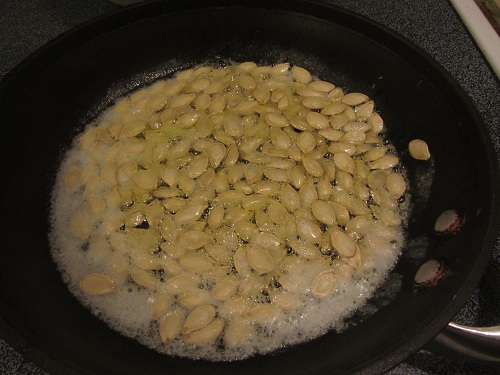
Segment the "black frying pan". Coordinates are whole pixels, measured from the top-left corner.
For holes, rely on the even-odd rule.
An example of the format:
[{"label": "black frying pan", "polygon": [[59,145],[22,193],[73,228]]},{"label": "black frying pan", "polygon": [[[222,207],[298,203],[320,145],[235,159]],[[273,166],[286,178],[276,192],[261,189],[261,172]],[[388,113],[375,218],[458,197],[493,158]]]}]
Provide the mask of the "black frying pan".
[{"label": "black frying pan", "polygon": [[[152,3],[126,9],[104,17],[64,35],[35,54],[11,73],[0,85],[0,123],[2,127],[2,182],[8,188],[2,199],[2,246],[0,252],[0,332],[12,345],[52,373],[147,374],[210,373],[380,373],[394,366],[429,342],[455,315],[477,285],[490,257],[499,227],[500,208],[497,171],[494,154],[484,126],[472,105],[456,84],[436,63],[402,38],[358,16],[313,2],[293,1],[234,1],[214,0],[209,3],[198,1]],[[313,341],[281,350],[273,354],[230,363],[195,361],[160,355],[113,331],[83,308],[67,291],[50,257],[47,237],[50,193],[60,157],[74,135],[118,97],[162,77],[170,77],[174,71],[204,62],[219,64],[229,59],[238,62],[250,60],[263,64],[288,61],[307,68],[316,75],[352,91],[365,92],[375,100],[388,128],[388,136],[396,146],[408,171],[412,189],[418,188],[423,174],[433,175],[430,192],[414,195],[413,213],[408,230],[408,240],[426,238],[427,246],[411,246],[406,250],[388,282],[389,287],[398,286],[390,299],[386,293],[369,301],[378,311],[370,316],[355,315],[352,319],[354,325],[342,334],[328,334]],[[448,276],[435,288],[416,290],[413,277],[421,263],[430,258],[445,258],[450,268]],[[463,209],[468,218],[460,234],[446,240],[437,239],[432,233],[433,222],[443,210],[457,207]],[[427,140],[433,156],[431,162],[412,161],[407,152],[407,143],[415,137]]]}]

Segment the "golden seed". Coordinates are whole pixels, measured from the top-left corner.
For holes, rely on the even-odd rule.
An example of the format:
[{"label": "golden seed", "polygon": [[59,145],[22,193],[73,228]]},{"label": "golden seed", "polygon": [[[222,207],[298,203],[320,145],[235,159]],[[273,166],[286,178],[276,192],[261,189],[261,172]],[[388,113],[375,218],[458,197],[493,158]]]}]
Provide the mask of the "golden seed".
[{"label": "golden seed", "polygon": [[320,273],[313,279],[311,287],[311,292],[315,298],[324,298],[332,294],[336,286],[336,278],[334,272],[329,270],[330,271],[324,271]]},{"label": "golden seed", "polygon": [[107,276],[102,274],[94,273],[95,274],[90,274],[84,277],[80,282],[80,288],[85,292],[90,294],[99,295],[107,294],[116,290],[116,287],[112,280]]},{"label": "golden seed", "polygon": [[177,310],[173,310],[168,313],[160,320],[159,325],[159,330],[160,336],[163,342],[168,342],[175,338],[176,336],[180,334],[182,327],[183,321],[183,317],[181,313]]},{"label": "golden seed", "polygon": [[182,333],[185,335],[202,328],[206,326],[212,322],[215,317],[216,311],[215,306],[207,304],[198,307],[191,312],[188,316],[182,328]]},{"label": "golden seed", "polygon": [[369,99],[365,94],[359,93],[354,93],[349,93],[343,96],[342,98],[342,102],[350,106],[355,106],[367,101]]},{"label": "golden seed", "polygon": [[427,160],[431,157],[427,143],[425,141],[418,139],[413,139],[409,144],[409,150],[410,154],[414,159],[421,160]]},{"label": "golden seed", "polygon": [[[153,319],[157,320],[159,336],[163,342],[177,340],[195,344],[209,343],[222,338],[227,347],[239,347],[256,333],[255,325],[266,325],[280,318],[285,311],[299,309],[305,297],[331,298],[339,283],[351,278],[356,267],[365,272],[374,248],[380,256],[393,249],[392,243],[398,236],[401,218],[397,201],[407,190],[405,176],[391,170],[400,160],[382,144],[383,118],[374,111],[375,103],[363,93],[345,93],[333,84],[313,77],[306,69],[287,63],[264,66],[246,62],[233,67],[215,68],[201,66],[179,72],[169,81],[159,81],[149,88],[139,90],[113,107],[114,119],[88,128],[82,135],[77,147],[91,162],[71,168],[62,182],[68,190],[83,192],[83,206],[68,223],[71,235],[89,243],[88,254],[107,274],[91,273],[80,281],[81,290],[96,295],[110,293],[129,279],[152,292],[147,304]],[[420,139],[409,143],[410,155],[425,161],[430,157],[427,145]],[[269,288],[275,280],[282,288]],[[332,261],[332,253],[340,256]]]}]

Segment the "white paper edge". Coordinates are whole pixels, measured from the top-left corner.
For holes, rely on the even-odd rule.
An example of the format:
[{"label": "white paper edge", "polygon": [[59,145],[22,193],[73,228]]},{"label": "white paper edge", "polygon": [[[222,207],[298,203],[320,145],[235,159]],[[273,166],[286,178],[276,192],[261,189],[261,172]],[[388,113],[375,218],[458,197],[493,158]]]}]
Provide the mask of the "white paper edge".
[{"label": "white paper edge", "polygon": [[496,74],[500,79],[500,37],[474,1],[475,0],[450,0],[455,9],[460,16],[478,45],[485,57]]}]

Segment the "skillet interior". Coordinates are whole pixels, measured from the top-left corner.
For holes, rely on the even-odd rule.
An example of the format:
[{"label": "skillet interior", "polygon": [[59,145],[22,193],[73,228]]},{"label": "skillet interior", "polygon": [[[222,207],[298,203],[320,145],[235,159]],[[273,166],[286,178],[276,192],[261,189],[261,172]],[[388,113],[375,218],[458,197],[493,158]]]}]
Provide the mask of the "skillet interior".
[{"label": "skillet interior", "polygon": [[[2,202],[4,208],[0,270],[0,310],[3,318],[2,333],[17,347],[22,344],[35,360],[57,374],[73,371],[107,373],[214,373],[228,370],[237,373],[270,372],[328,372],[347,373],[364,368],[369,372],[381,372],[396,364],[431,339],[456,313],[475,287],[488,260],[498,223],[494,210],[498,210],[494,163],[489,144],[478,116],[460,91],[435,64],[396,36],[354,15],[332,8],[325,9],[313,4],[285,2],[273,6],[255,2],[263,10],[234,6],[188,11],[183,7],[200,6],[193,2],[180,5],[155,3],[128,9],[76,30],[51,44],[13,72],[0,86],[0,121],[4,127],[3,173],[10,193]],[[415,247],[403,254],[392,279],[401,282],[400,290],[390,303],[362,323],[339,335],[332,334],[271,356],[258,357],[240,362],[219,364],[161,356],[112,331],[82,308],[67,291],[49,255],[47,240],[50,190],[62,150],[81,127],[119,96],[181,68],[204,62],[221,62],[227,59],[265,63],[289,61],[308,68],[315,74],[353,91],[365,92],[374,99],[389,129],[389,135],[407,166],[412,186],[417,186],[427,167],[410,159],[405,151],[409,140],[420,137],[428,142],[433,153],[434,179],[430,195],[418,199],[409,230],[410,240],[428,234],[436,217],[442,210],[452,207],[464,207],[468,216],[465,230],[449,242],[438,242],[429,236],[427,248]],[[421,261],[430,257],[446,257],[453,273],[437,288],[417,294],[413,287],[413,276]],[[382,296],[372,302],[374,306],[387,305]]]}]

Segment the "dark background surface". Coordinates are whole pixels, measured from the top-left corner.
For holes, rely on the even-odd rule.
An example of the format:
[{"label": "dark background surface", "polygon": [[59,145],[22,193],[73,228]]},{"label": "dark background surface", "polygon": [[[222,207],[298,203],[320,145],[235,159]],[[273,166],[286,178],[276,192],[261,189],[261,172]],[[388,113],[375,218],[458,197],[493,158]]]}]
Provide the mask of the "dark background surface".
[{"label": "dark background surface", "polygon": [[[330,0],[326,1],[363,15],[384,25],[397,32],[428,52],[453,76],[472,99],[484,120],[493,139],[497,157],[500,161],[500,84],[450,4],[444,0]],[[104,0],[0,0],[0,79],[30,54],[47,42],[76,26],[99,16],[120,8],[120,6]],[[500,325],[500,244],[498,240],[487,272],[480,286],[454,320],[458,323],[479,326]],[[388,374],[500,374],[500,369],[452,358],[447,358],[422,350],[394,369]],[[45,374],[44,372],[0,339],[0,374]]]}]

